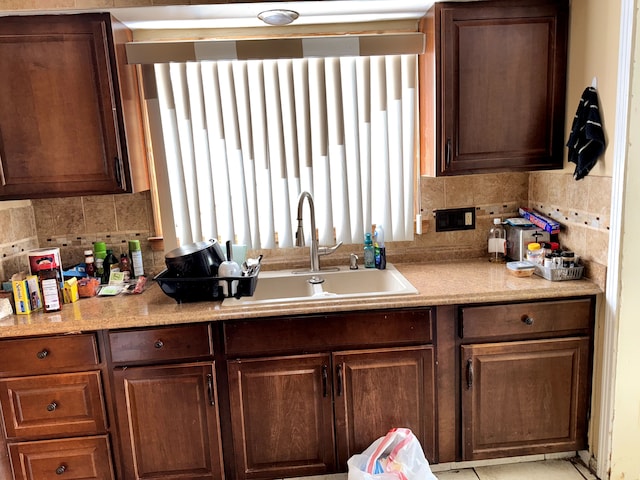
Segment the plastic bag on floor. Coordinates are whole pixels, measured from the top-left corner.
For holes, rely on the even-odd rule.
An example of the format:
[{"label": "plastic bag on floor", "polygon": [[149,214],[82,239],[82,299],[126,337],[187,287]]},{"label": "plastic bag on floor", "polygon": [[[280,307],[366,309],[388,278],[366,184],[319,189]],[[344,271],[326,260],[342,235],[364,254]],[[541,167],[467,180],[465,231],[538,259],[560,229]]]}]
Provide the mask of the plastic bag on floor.
[{"label": "plastic bag on floor", "polygon": [[352,456],[348,461],[348,480],[437,480],[431,471],[420,444],[411,430],[404,428],[396,428],[389,431],[386,436],[380,438],[370,445],[363,453]]}]

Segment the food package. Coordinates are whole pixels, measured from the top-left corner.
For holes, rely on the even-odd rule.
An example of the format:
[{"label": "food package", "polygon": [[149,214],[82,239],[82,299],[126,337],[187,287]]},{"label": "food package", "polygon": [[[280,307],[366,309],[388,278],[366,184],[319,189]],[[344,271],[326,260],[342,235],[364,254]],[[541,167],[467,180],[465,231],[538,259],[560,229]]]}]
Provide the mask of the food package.
[{"label": "food package", "polygon": [[92,278],[84,278],[77,281],[77,285],[79,297],[83,298],[92,297],[96,295],[98,291],[100,285],[100,281],[96,278],[90,277]]},{"label": "food package", "polygon": [[13,275],[11,279],[14,296],[16,314],[29,314],[35,311],[42,309],[42,299],[37,275],[29,275],[24,272],[20,272]]},{"label": "food package", "polygon": [[69,279],[64,282],[63,293],[64,302],[65,304],[69,303],[73,303],[79,300],[78,282],[75,277]]},{"label": "food package", "polygon": [[519,214],[524,218],[528,220],[535,225],[545,231],[551,234],[555,234],[560,232],[560,226],[559,222],[542,215],[540,213],[524,207],[520,207],[519,210]]}]

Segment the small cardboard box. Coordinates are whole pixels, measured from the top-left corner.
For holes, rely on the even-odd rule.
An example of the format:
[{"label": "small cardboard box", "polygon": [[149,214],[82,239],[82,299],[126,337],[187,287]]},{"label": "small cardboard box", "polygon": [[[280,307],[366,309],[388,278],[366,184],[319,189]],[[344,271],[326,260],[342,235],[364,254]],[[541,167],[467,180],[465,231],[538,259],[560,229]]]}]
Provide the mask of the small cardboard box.
[{"label": "small cardboard box", "polygon": [[555,234],[560,232],[560,225],[558,222],[530,209],[524,207],[520,207],[519,210],[520,215],[524,218],[528,220],[535,225],[547,232],[551,234]]},{"label": "small cardboard box", "polygon": [[74,276],[73,278],[69,279],[64,282],[63,295],[63,299],[65,304],[69,303],[73,303],[79,300],[78,281]]},{"label": "small cardboard box", "polygon": [[20,273],[14,274],[11,279],[15,303],[15,308],[16,314],[29,314],[34,311],[42,309],[42,301],[37,275],[28,275],[21,271]]}]

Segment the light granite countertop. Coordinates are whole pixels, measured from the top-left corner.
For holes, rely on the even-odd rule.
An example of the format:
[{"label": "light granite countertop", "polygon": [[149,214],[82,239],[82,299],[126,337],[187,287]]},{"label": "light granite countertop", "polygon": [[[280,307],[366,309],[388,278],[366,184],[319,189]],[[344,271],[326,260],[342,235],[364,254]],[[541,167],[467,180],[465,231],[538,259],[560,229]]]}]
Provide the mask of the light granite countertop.
[{"label": "light granite countertop", "polygon": [[419,294],[335,300],[315,300],[310,302],[258,305],[239,307],[221,307],[221,302],[203,302],[179,304],[164,294],[153,281],[141,295],[121,295],[114,297],[95,297],[64,305],[61,311],[47,314],[40,312],[28,315],[14,315],[0,319],[0,338],[72,333],[77,332],[177,324],[221,320],[362,310],[492,302],[501,302],[546,299],[599,294],[603,291],[594,283],[584,279],[570,281],[552,282],[536,275],[526,278],[518,278],[509,273],[504,265],[488,263],[485,259],[472,261],[413,264],[395,264],[395,266],[418,290]]}]

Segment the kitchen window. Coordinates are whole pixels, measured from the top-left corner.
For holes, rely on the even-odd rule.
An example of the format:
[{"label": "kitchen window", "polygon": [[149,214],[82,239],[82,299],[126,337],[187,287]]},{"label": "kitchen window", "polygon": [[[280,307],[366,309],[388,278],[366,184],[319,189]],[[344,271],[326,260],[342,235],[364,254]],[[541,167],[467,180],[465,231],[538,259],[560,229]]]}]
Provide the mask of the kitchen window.
[{"label": "kitchen window", "polygon": [[174,235],[178,245],[213,238],[223,241],[230,239],[253,248],[292,247],[295,240],[298,195],[308,190],[314,197],[319,243],[326,245],[340,241],[359,244],[373,223],[383,225],[387,242],[413,239],[417,148],[417,54],[355,55],[305,58],[155,62],[142,67],[155,161],[165,247],[171,247]]}]

